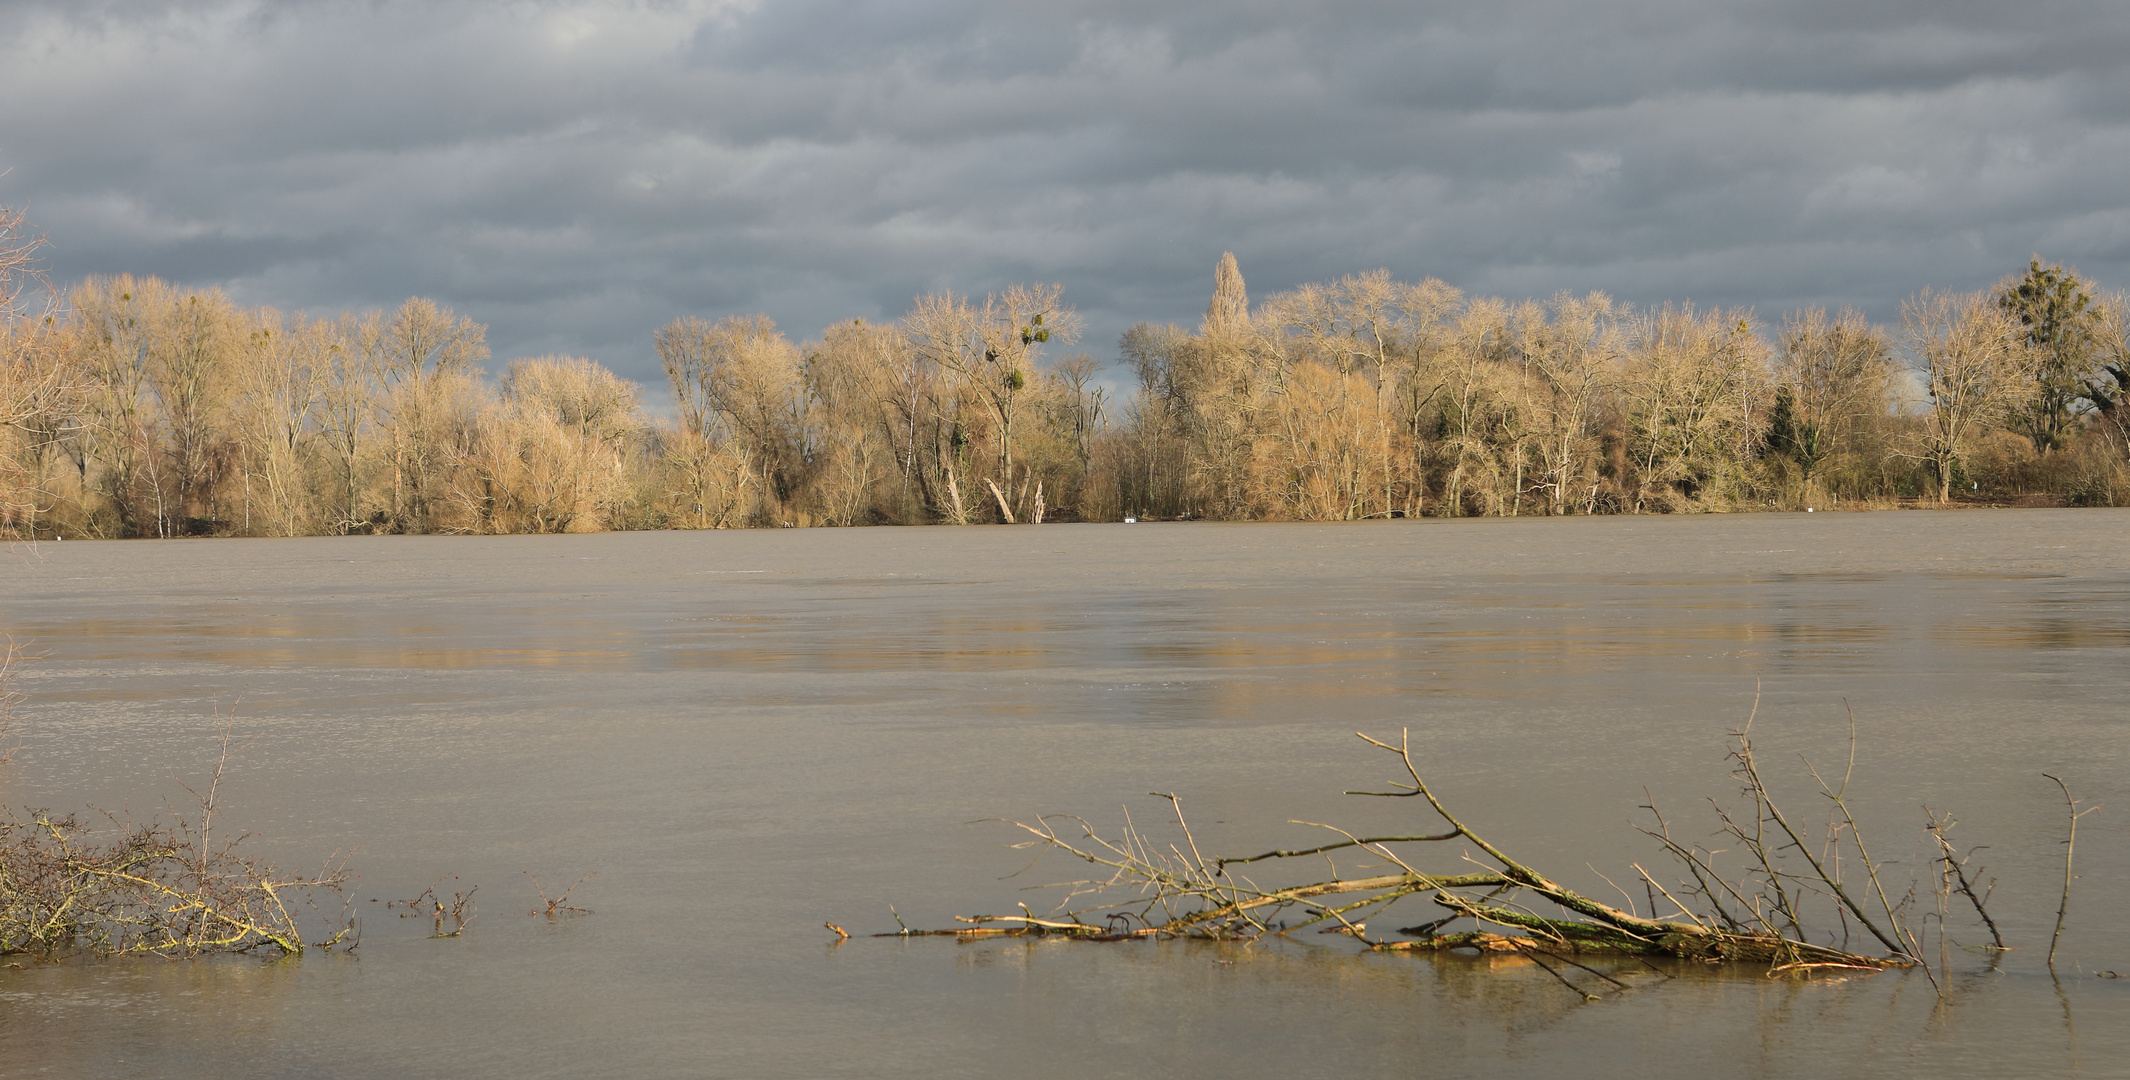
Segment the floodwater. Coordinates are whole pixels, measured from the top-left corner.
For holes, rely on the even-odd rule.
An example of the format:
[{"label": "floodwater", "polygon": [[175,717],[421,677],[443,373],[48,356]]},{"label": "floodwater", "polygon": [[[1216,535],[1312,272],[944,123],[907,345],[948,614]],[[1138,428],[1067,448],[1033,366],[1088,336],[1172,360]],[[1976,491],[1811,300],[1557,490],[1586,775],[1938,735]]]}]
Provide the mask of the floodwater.
[{"label": "floodwater", "polygon": [[[1280,525],[1157,524],[632,534],[538,538],[359,538],[43,544],[0,560],[0,627],[28,652],[20,756],[0,771],[0,801],[151,814],[212,769],[216,715],[232,715],[240,743],[219,820],[286,865],[353,848],[363,943],[352,956],[0,966],[0,1077],[1539,1076],[2130,1075],[2130,978],[2130,886],[2130,512],[2090,510]],[[1855,806],[1896,890],[1923,858],[1922,806],[1952,813],[1998,886],[1991,906],[2016,949],[1997,964],[1957,948],[1944,997],[1917,971],[1844,979],[1770,978],[1758,971],[1612,966],[1629,988],[1587,1003],[1527,963],[1361,953],[1353,941],[1313,933],[1261,946],[832,937],[824,920],[864,933],[951,924],[954,915],[1051,907],[1076,868],[1055,859],[1011,880],[1026,859],[999,818],[1062,812],[1156,828],[1175,792],[1208,855],[1323,842],[1291,818],[1393,832],[1430,830],[1414,802],[1341,796],[1396,777],[1353,733],[1410,737],[1436,790],[1484,837],[1558,879],[1605,898],[1640,866],[1675,875],[1637,825],[1652,795],[1682,832],[1711,830],[1707,798],[1734,798],[1724,753],[1757,699],[1760,756],[1802,818],[1824,814],[1799,755],[1839,770],[1856,716]],[[385,909],[449,874],[477,888],[478,919],[453,940]],[[2042,964],[2062,882],[2063,801],[2046,772],[2104,808],[2081,821],[2068,925],[2054,978]],[[550,886],[594,873],[571,897],[593,915],[540,919],[527,871]],[[1466,868],[1448,849],[1425,857],[1447,872]],[[1955,941],[1979,940],[1955,911]]]}]

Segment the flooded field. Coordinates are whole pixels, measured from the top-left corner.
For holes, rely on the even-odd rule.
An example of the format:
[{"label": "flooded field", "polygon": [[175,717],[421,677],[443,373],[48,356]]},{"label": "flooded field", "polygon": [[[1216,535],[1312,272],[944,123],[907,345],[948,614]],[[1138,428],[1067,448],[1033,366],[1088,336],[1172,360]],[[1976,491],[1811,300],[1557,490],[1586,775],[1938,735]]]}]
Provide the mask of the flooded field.
[{"label": "flooded field", "polygon": [[[2130,978],[2130,919],[2130,511],[1975,512],[1301,525],[1165,524],[627,534],[541,538],[362,538],[46,544],[0,561],[0,627],[28,652],[21,755],[0,771],[0,799],[14,806],[156,811],[213,768],[215,715],[233,712],[244,748],[226,785],[225,821],[258,831],[257,851],[297,865],[353,848],[363,944],[351,957],[0,966],[0,1077],[1286,1076],[2123,1075],[2130,1066]],[[824,920],[866,933],[952,923],[953,915],[1054,905],[1058,891],[1023,888],[1079,875],[1061,861],[1006,881],[1026,860],[997,818],[1072,811],[1105,826],[1167,812],[1148,792],[1176,792],[1210,855],[1323,842],[1290,818],[1393,831],[1432,827],[1411,803],[1341,796],[1394,778],[1353,732],[1411,739],[1437,790],[1489,839],[1594,896],[1664,858],[1635,828],[1653,795],[1683,831],[1711,832],[1707,798],[1732,799],[1725,748],[1757,698],[1760,753],[1795,805],[1820,814],[1799,754],[1838,764],[1857,719],[1856,808],[1900,883],[1927,857],[1922,806],[1952,813],[1999,885],[1992,906],[2016,950],[1999,963],[1961,951],[1944,998],[1916,971],[1816,981],[1677,965],[1625,973],[1630,990],[1585,1003],[1527,962],[1366,954],[1338,936],[1256,945],[854,939],[837,945]],[[478,887],[478,919],[454,940],[384,909],[448,874]],[[2062,879],[2063,801],[2045,771],[2104,808],[2080,823],[2077,881],[2056,977],[2042,965]],[[572,897],[595,915],[540,919],[527,871],[549,884],[596,872]]]}]

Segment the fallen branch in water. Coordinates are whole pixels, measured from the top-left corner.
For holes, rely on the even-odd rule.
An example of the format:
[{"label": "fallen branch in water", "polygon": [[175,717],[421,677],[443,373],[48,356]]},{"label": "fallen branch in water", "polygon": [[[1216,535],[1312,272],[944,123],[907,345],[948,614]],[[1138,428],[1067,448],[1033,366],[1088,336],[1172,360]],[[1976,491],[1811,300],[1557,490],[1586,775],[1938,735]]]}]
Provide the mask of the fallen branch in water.
[{"label": "fallen branch in water", "polygon": [[[1155,793],[1173,809],[1177,840],[1157,844],[1127,814],[1121,831],[1106,837],[1077,815],[1050,815],[1014,825],[1034,837],[1014,846],[1070,857],[1102,869],[1102,876],[1061,884],[1068,891],[1054,914],[1040,917],[1023,904],[1018,914],[958,916],[959,928],[926,930],[908,928],[876,936],[1062,936],[1094,942],[1178,938],[1251,941],[1317,926],[1352,937],[1379,952],[1481,951],[1521,953],[1582,994],[1555,963],[1580,968],[1615,984],[1616,980],[1569,959],[1586,954],[1760,964],[1772,973],[1875,972],[1891,967],[1924,966],[1923,937],[1910,917],[1916,889],[1894,902],[1862,838],[1846,796],[1855,756],[1836,787],[1806,763],[1831,806],[1823,833],[1813,840],[1773,797],[1755,754],[1749,724],[1733,733],[1732,763],[1746,804],[1734,810],[1713,802],[1723,846],[1746,859],[1740,869],[1719,868],[1716,850],[1679,840],[1651,799],[1652,826],[1642,829],[1680,863],[1684,878],[1668,886],[1635,865],[1650,900],[1648,917],[1572,890],[1485,839],[1441,801],[1423,778],[1405,735],[1395,744],[1360,734],[1370,746],[1394,755],[1404,776],[1388,790],[1346,792],[1367,797],[1423,799],[1448,831],[1363,837],[1329,825],[1296,821],[1342,837],[1323,845],[1220,858],[1203,857],[1176,795]],[[1352,849],[1375,855],[1389,872],[1294,884],[1260,884],[1238,872],[1241,867]],[[1987,889],[1978,889],[1945,836],[1952,820],[1932,816],[1929,828],[1940,850],[1938,890],[1965,896],[2002,948],[1986,906]],[[1397,931],[1406,941],[1372,934],[1367,926],[1398,900],[1422,895],[1443,911],[1438,918]],[[1411,846],[1461,841],[1473,870],[1448,874],[1421,868]],[[1851,931],[1878,945],[1879,952],[1857,951]],[[1942,940],[1945,905],[1941,895],[1935,918]]]},{"label": "fallen branch in water", "polygon": [[207,953],[266,951],[295,956],[309,947],[354,946],[345,902],[327,937],[306,943],[298,918],[322,893],[337,896],[350,877],[338,852],[316,873],[291,875],[239,851],[248,834],[216,842],[212,824],[231,753],[229,721],[221,726],[221,752],[194,814],[136,824],[109,817],[109,829],[100,835],[73,816],[30,809],[26,818],[0,817],[0,954],[84,952],[109,956],[144,954],[175,957]]}]

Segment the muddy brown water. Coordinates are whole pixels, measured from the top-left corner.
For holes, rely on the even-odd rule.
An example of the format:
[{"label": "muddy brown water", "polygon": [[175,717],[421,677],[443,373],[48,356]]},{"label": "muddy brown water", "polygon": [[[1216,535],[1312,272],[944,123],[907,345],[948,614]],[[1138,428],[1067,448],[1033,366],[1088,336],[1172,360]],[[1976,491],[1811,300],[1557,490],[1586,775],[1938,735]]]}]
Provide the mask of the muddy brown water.
[{"label": "muddy brown water", "polygon": [[[0,1076],[137,1077],[1915,1075],[2130,1075],[2130,982],[2095,974],[2130,970],[2130,512],[2023,511],[1295,525],[1160,524],[443,538],[41,544],[0,560],[0,626],[28,651],[21,756],[0,772],[5,803],[153,813],[211,767],[216,711],[233,712],[242,739],[221,818],[285,864],[353,848],[363,945],[352,957],[0,966]],[[1352,737],[1407,729],[1445,799],[1495,844],[1595,895],[1664,859],[1634,828],[1651,794],[1689,831],[1707,832],[1706,798],[1730,798],[1724,748],[1757,696],[1760,751],[1800,812],[1818,813],[1799,755],[1838,766],[1856,714],[1858,807],[1877,853],[1903,883],[1922,857],[1922,805],[1951,812],[1999,884],[1993,906],[2017,950],[1998,963],[1958,950],[1946,997],[1914,971],[1845,980],[1771,979],[1751,970],[1618,969],[1631,990],[1584,1003],[1527,963],[1370,954],[1325,935],[1257,946],[831,938],[824,920],[861,932],[950,924],[953,915],[1052,904],[1075,868],[1052,860],[1027,873],[998,817],[1077,812],[1105,828],[1166,813],[1154,790],[1180,795],[1202,848],[1237,854],[1316,840],[1290,818],[1393,831],[1427,825],[1411,802],[1341,796],[1392,779],[1391,763]],[[2042,964],[2061,879],[2062,806],[2047,771],[2104,808],[2081,823],[2077,882],[2056,978]],[[445,941],[384,908],[447,874],[480,887],[472,929]],[[537,919],[527,871],[550,883],[596,872],[574,896],[593,916]]]}]

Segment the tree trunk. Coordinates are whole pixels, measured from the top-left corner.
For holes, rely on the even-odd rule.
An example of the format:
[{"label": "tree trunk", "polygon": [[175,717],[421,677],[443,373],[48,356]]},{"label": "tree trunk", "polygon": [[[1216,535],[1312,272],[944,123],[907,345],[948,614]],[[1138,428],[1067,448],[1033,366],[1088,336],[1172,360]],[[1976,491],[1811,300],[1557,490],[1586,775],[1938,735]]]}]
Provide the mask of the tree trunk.
[{"label": "tree trunk", "polygon": [[994,496],[1003,518],[1005,524],[1015,524],[1016,522],[1005,496],[996,484],[990,478],[986,478],[984,482]]}]

